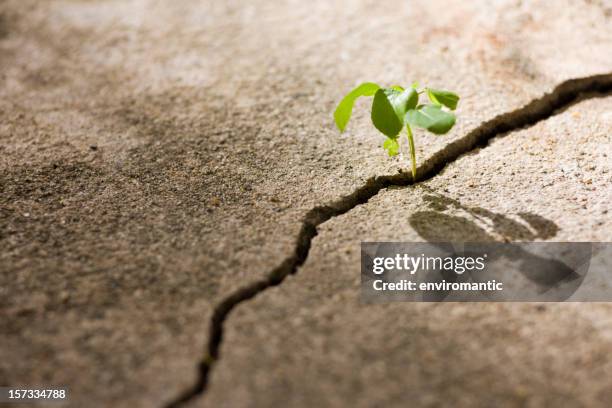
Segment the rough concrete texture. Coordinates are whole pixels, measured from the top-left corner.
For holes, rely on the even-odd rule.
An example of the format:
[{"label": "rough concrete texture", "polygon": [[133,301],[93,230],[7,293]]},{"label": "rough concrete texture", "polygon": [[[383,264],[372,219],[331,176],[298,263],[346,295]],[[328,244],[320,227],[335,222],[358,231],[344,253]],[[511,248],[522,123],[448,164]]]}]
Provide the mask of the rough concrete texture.
[{"label": "rough concrete texture", "polygon": [[6,0],[0,3],[0,302],[1,316],[0,377],[8,384],[70,384],[74,406],[152,406],[164,404],[196,379],[196,363],[201,359],[209,317],[215,305],[235,289],[266,274],[291,252],[304,214],[312,207],[348,193],[373,175],[390,174],[407,165],[385,157],[380,138],[367,122],[366,103],[360,103],[347,137],[339,137],[331,122],[331,112],[342,94],[359,81],[372,80],[385,84],[413,82],[454,89],[462,96],[457,127],[445,137],[416,136],[419,162],[495,115],[518,108],[568,78],[604,73],[612,67],[610,9],[605,4],[566,2],[553,8],[545,4],[483,1],[449,6],[446,2],[304,1],[223,1],[58,1]]},{"label": "rough concrete texture", "polygon": [[491,141],[490,145],[449,165],[439,176],[413,187],[385,190],[363,205],[320,226],[305,266],[281,285],[267,290],[246,305],[237,308],[226,325],[222,354],[202,404],[215,407],[262,406],[405,406],[407,401],[416,406],[610,406],[612,398],[609,375],[612,365],[612,325],[610,304],[547,304],[473,303],[360,305],[360,241],[607,241],[612,235],[612,219],[609,215],[612,192],[612,169],[609,146],[612,129],[612,97],[584,101],[564,112],[534,126]]}]

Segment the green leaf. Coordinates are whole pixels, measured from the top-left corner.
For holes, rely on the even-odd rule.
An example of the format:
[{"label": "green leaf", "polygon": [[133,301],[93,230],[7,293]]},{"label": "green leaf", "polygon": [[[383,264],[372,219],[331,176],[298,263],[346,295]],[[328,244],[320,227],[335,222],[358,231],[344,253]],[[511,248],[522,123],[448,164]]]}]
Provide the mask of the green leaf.
[{"label": "green leaf", "polygon": [[402,92],[404,91],[404,88],[398,85],[394,85],[389,88],[397,91]]},{"label": "green leaf", "polygon": [[383,89],[379,89],[375,94],[372,106],[371,117],[374,126],[382,133],[391,138],[396,138],[403,126],[403,122],[397,115],[392,105]]},{"label": "green leaf", "polygon": [[373,96],[381,87],[375,83],[367,82],[359,85],[346,95],[339,103],[334,113],[335,124],[342,133],[344,131],[351,117],[353,106],[357,98],[361,96]]},{"label": "green leaf", "polygon": [[446,134],[454,125],[456,120],[454,114],[442,110],[439,106],[433,105],[425,105],[417,109],[409,110],[406,114],[406,122],[410,124],[427,130],[435,134]]},{"label": "green leaf", "polygon": [[398,154],[399,150],[399,144],[397,140],[398,139],[387,138],[383,144],[383,148],[387,150],[390,157],[391,156],[395,156]]},{"label": "green leaf", "polygon": [[431,102],[439,106],[443,105],[452,110],[456,109],[459,99],[460,99],[458,95],[452,92],[444,90],[439,90],[427,88],[426,91],[429,98]]},{"label": "green leaf", "polygon": [[416,107],[418,100],[418,93],[412,88],[400,92],[393,89],[385,89],[384,91],[387,97],[400,121],[403,125],[406,112],[411,109],[413,109]]}]

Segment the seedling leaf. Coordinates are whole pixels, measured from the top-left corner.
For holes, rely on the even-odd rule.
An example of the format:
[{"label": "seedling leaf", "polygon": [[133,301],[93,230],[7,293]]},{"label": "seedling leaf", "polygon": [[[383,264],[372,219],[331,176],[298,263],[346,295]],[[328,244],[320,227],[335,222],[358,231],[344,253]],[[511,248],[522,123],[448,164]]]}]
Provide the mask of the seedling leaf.
[{"label": "seedling leaf", "polygon": [[388,152],[389,156],[395,156],[398,154],[399,150],[399,146],[398,139],[387,138],[383,144],[383,148]]},{"label": "seedling leaf", "polygon": [[459,99],[460,99],[458,95],[450,91],[427,88],[426,90],[428,97],[432,103],[440,106],[443,105],[452,110],[456,109]]},{"label": "seedling leaf", "polygon": [[[450,91],[433,89],[425,87],[419,91],[419,84],[415,80],[407,90],[398,84],[384,89],[374,83],[369,82],[361,84],[344,97],[337,107],[334,116],[335,122],[340,131],[344,130],[351,116],[355,100],[361,96],[374,96],[371,111],[371,119],[375,127],[388,138],[383,142],[383,148],[388,152],[389,156],[395,156],[399,153],[400,145],[399,133],[405,125],[410,152],[412,179],[417,181],[416,155],[415,142],[411,126],[423,128],[435,134],[445,134],[454,126],[456,119],[454,114],[445,109],[455,110],[460,99],[458,95]],[[431,104],[419,104],[419,98],[422,93],[427,94]]]},{"label": "seedling leaf", "polygon": [[403,124],[406,112],[411,109],[415,108],[418,101],[418,93],[412,88],[410,88],[401,92],[391,89],[384,89],[386,95],[401,123]]},{"label": "seedling leaf", "polygon": [[427,130],[435,134],[446,134],[454,125],[456,120],[454,114],[444,111],[438,105],[425,105],[421,107],[422,108],[409,110],[406,114],[406,122],[410,124]]},{"label": "seedling leaf", "polygon": [[335,124],[342,133],[344,131],[350,119],[355,101],[361,96],[373,96],[381,87],[375,83],[367,82],[361,84],[348,93],[339,103],[334,113]]},{"label": "seedling leaf", "polygon": [[388,98],[386,93],[382,88],[376,91],[372,105],[371,118],[374,125],[379,131],[390,138],[396,139],[403,126],[403,123],[396,113],[391,103]]}]

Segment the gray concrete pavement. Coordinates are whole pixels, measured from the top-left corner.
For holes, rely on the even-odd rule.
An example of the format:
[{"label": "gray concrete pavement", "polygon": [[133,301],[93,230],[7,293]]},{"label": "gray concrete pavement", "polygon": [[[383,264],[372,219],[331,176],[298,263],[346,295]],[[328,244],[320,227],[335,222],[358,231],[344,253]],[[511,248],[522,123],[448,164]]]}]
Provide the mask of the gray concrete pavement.
[{"label": "gray concrete pavement", "polygon": [[612,322],[608,317],[612,307],[606,303],[526,303],[360,304],[360,241],[369,241],[577,241],[608,241],[612,231],[609,214],[612,189],[609,152],[612,98],[587,100],[535,126],[492,141],[490,145],[449,165],[440,175],[418,186],[385,190],[363,205],[322,225],[304,266],[280,286],[268,289],[255,299],[237,308],[226,324],[222,355],[212,377],[206,397],[197,402],[210,407],[267,406],[405,406],[407,401],[416,406],[609,406],[611,399],[609,377]]},{"label": "gray concrete pavement", "polygon": [[[387,158],[380,146],[383,140],[367,122],[367,103],[360,103],[346,136],[339,136],[330,120],[335,104],[350,87],[366,79],[388,85],[419,80],[422,84],[451,88],[462,96],[455,130],[443,137],[417,135],[418,163],[495,115],[518,108],[567,79],[610,71],[610,10],[603,4],[560,3],[554,8],[541,3],[481,2],[449,6],[446,2],[256,2],[54,1],[7,0],[0,4],[0,302],[1,319],[0,374],[10,384],[70,384],[74,406],[152,406],[164,404],[195,381],[212,309],[231,292],[264,276],[291,252],[305,212],[349,193],[371,176],[395,173],[408,164]],[[364,220],[356,223],[371,234],[393,225]],[[591,145],[584,154],[596,156],[602,149]],[[233,347],[224,347],[224,358],[231,358]],[[494,200],[486,205],[493,211],[501,211]]]}]

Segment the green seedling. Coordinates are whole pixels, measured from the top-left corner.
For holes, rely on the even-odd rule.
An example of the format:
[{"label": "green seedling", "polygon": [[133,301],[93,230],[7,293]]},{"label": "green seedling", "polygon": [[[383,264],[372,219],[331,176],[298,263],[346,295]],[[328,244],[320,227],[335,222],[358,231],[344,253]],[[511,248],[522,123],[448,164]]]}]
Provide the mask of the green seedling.
[{"label": "green seedling", "polygon": [[[373,97],[371,117],[374,126],[387,138],[382,145],[391,157],[398,154],[400,147],[400,134],[405,126],[410,151],[412,176],[416,180],[416,156],[413,133],[411,126],[421,128],[438,135],[447,133],[454,125],[457,117],[451,112],[456,109],[459,99],[458,95],[449,91],[427,88],[419,89],[418,83],[413,83],[411,87],[406,89],[396,85],[389,88],[382,88],[375,83],[367,82],[356,87],[343,98],[334,112],[335,123],[342,133],[345,129],[351,116],[354,103],[361,96]],[[424,93],[428,96],[430,104],[419,104],[419,96]]]}]

